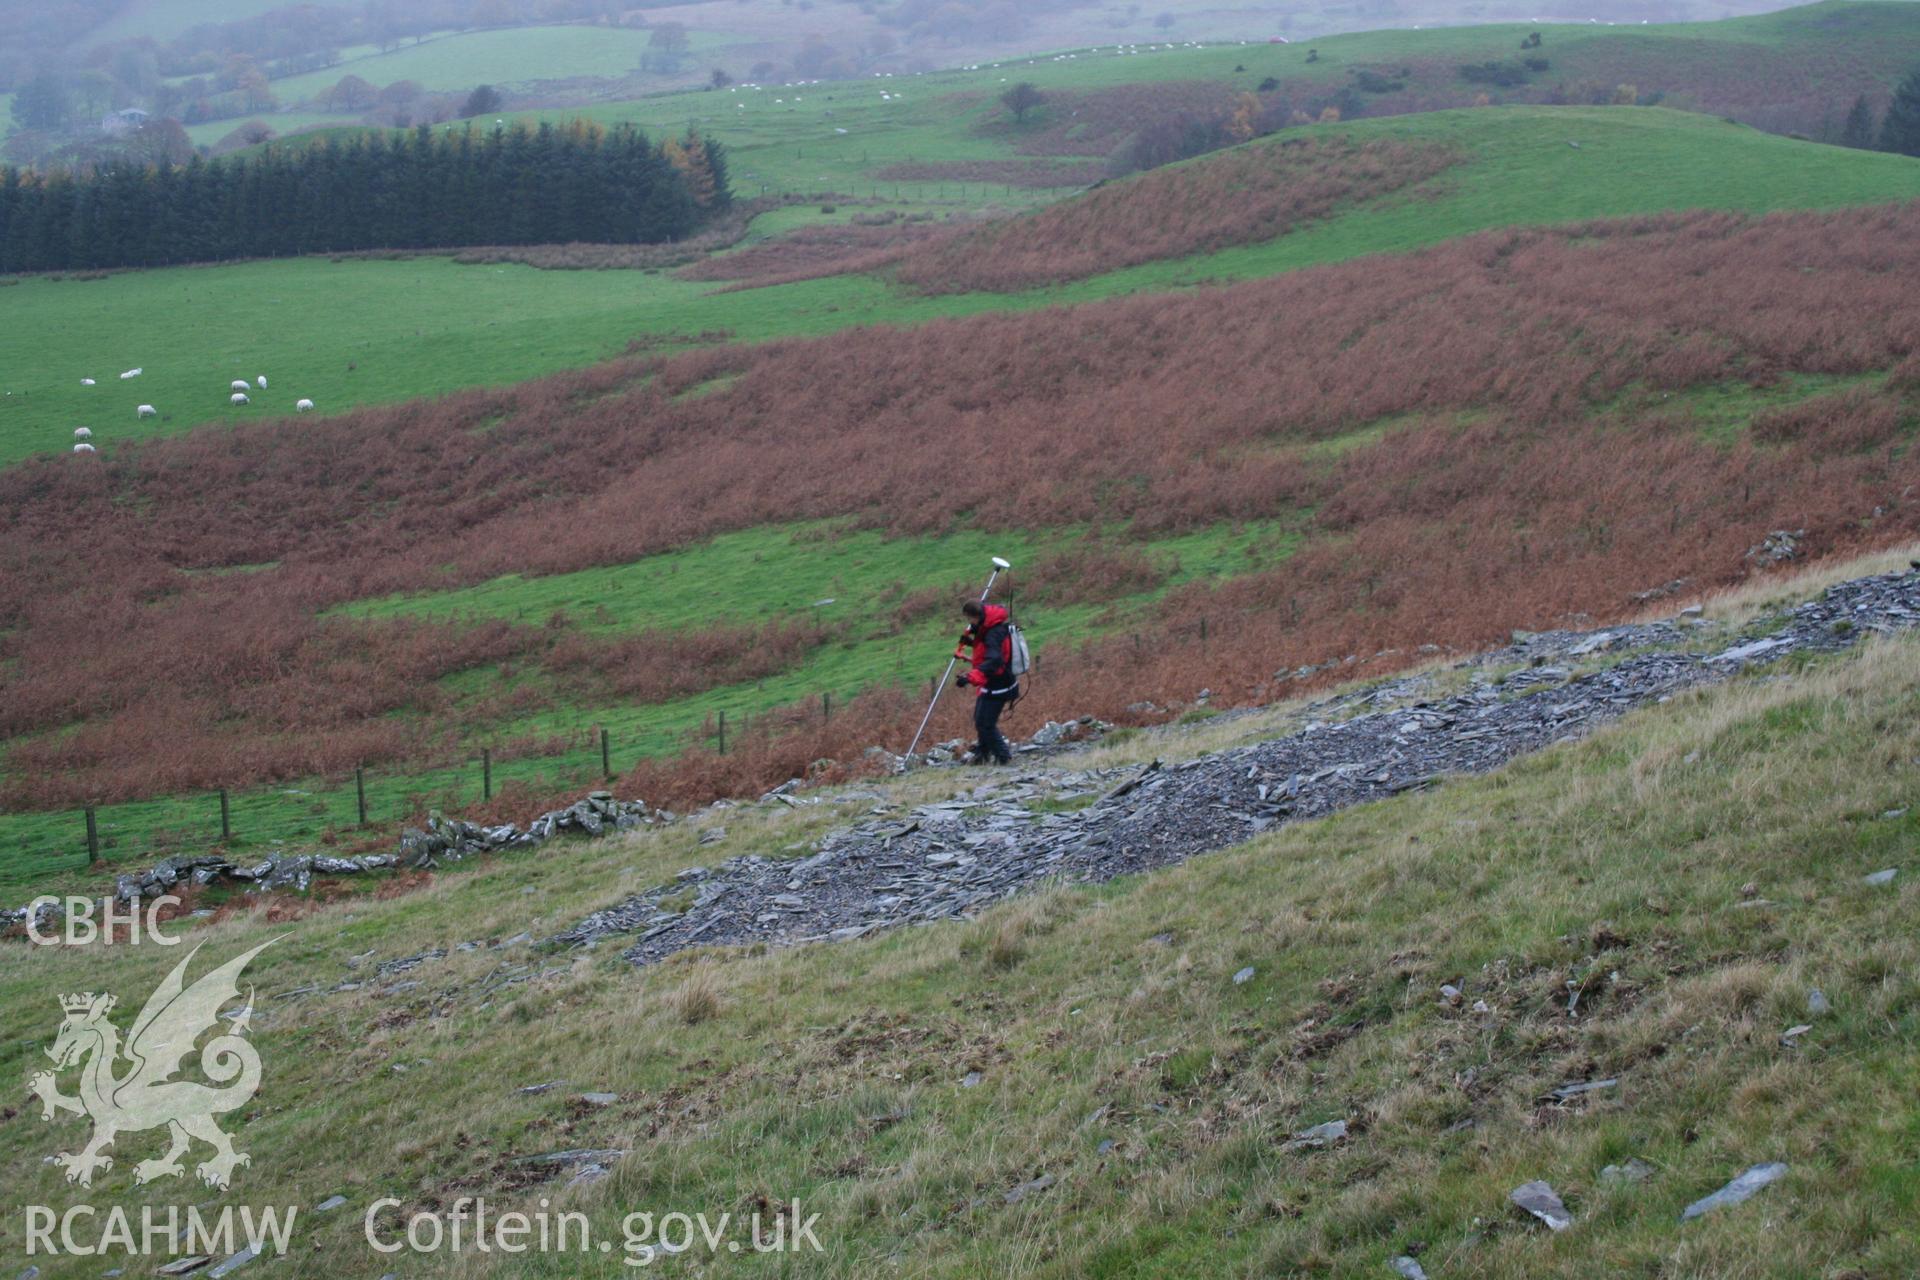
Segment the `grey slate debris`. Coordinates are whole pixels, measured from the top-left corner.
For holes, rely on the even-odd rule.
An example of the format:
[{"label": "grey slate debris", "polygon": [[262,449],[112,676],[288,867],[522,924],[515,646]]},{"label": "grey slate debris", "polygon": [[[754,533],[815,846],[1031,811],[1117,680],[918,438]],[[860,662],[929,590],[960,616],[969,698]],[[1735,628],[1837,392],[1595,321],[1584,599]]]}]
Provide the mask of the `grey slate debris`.
[{"label": "grey slate debris", "polygon": [[[1902,573],[1843,582],[1775,617],[1766,636],[1728,636],[1696,616],[1606,629],[1607,667],[1578,675],[1558,662],[1601,632],[1523,633],[1511,645],[1467,660],[1472,685],[1458,695],[1404,705],[1426,693],[1432,677],[1417,674],[1311,705],[1302,731],[1186,761],[1079,771],[1005,773],[956,797],[901,811],[892,808],[823,836],[800,860],[739,855],[706,870],[692,906],[674,913],[660,906],[689,887],[684,878],[627,898],[589,916],[548,941],[579,947],[625,935],[627,959],[643,966],[695,945],[793,945],[866,936],[877,931],[969,916],[1043,882],[1097,882],[1172,865],[1285,823],[1307,820],[1459,775],[1488,772],[1521,755],[1584,735],[1681,690],[1731,680],[1755,659],[1754,642],[1769,641],[1759,660],[1844,650],[1866,635],[1920,625],[1920,574]],[[1082,807],[1036,812],[1034,802],[1087,801]]]},{"label": "grey slate debris", "polygon": [[514,1157],[510,1163],[522,1165],[568,1167],[589,1164],[607,1164],[615,1162],[627,1154],[626,1149],[568,1149],[559,1151]]},{"label": "grey slate debris", "polygon": [[1335,1120],[1312,1127],[1294,1134],[1292,1140],[1283,1145],[1285,1150],[1303,1150],[1323,1148],[1344,1140],[1349,1132],[1346,1120]]},{"label": "grey slate debris", "polygon": [[1427,1274],[1417,1260],[1410,1256],[1403,1255],[1392,1259],[1390,1264],[1396,1274],[1406,1280],[1428,1280]]},{"label": "grey slate debris", "polygon": [[1719,1190],[1688,1205],[1681,1215],[1681,1221],[1686,1222],[1718,1209],[1740,1204],[1768,1185],[1786,1176],[1790,1167],[1783,1163],[1772,1162],[1755,1165],[1744,1171]]},{"label": "grey slate debris", "polygon": [[247,1246],[216,1265],[206,1273],[210,1280],[218,1280],[239,1270],[259,1256],[258,1248]]},{"label": "grey slate debris", "polygon": [[1558,1195],[1546,1181],[1535,1180],[1522,1185],[1510,1192],[1509,1199],[1514,1205],[1537,1218],[1555,1232],[1566,1230],[1573,1224],[1573,1219]]},{"label": "grey slate debris", "polygon": [[1575,1082],[1560,1086],[1552,1090],[1550,1095],[1554,1100],[1563,1101],[1592,1092],[1614,1087],[1619,1083],[1615,1077],[1593,1081]]},{"label": "grey slate debris", "polygon": [[1031,1180],[1017,1185],[1006,1192],[1003,1197],[1005,1202],[1010,1205],[1018,1203],[1032,1195],[1046,1190],[1054,1184],[1055,1178],[1050,1174],[1043,1174]]},{"label": "grey slate debris", "polygon": [[1632,1157],[1623,1165],[1608,1165],[1602,1168],[1599,1177],[1603,1183],[1618,1185],[1643,1182],[1652,1177],[1657,1170],[1654,1165],[1638,1157]]}]

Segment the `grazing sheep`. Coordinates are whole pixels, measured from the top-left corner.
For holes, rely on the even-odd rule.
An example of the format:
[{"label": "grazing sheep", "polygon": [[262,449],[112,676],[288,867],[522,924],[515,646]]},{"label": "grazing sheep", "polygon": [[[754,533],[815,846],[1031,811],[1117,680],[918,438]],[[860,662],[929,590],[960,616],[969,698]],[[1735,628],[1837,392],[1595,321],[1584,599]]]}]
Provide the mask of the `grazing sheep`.
[{"label": "grazing sheep", "polygon": [[154,406],[147,404],[142,404],[137,407],[137,416],[142,419],[157,416],[157,411]]},{"label": "grazing sheep", "polygon": [[136,367],[120,374],[119,377],[123,380],[130,379],[139,376],[143,373],[143,369]]},{"label": "grazing sheep", "polygon": [[237,392],[242,392],[251,390],[250,384],[244,380],[233,380],[230,384],[230,390]]},{"label": "grazing sheep", "polygon": [[82,426],[75,429],[74,435],[77,440],[85,440],[90,439],[92,433],[89,427]]},{"label": "grazing sheep", "polygon": [[268,381],[266,375],[258,375],[256,381],[259,389],[267,389],[268,385]]},{"label": "grazing sheep", "polygon": [[250,405],[250,399],[246,394],[237,392],[230,396],[230,404],[235,406]]},{"label": "grazing sheep", "polygon": [[81,381],[81,385],[86,386],[92,386],[96,385],[95,379],[89,378],[83,378]]},{"label": "grazing sheep", "polygon": [[73,445],[73,452],[79,454],[90,454],[96,452],[95,447],[89,443],[81,442]]},{"label": "grazing sheep", "polygon": [[296,402],[296,410],[299,412],[308,412],[314,409],[314,403],[311,399],[303,398]]}]

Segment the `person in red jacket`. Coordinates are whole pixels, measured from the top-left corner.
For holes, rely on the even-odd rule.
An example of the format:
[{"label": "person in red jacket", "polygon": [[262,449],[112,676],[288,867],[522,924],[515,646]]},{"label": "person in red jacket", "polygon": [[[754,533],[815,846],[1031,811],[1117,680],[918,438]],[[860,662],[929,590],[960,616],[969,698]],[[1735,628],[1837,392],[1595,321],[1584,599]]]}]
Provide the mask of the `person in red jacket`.
[{"label": "person in red jacket", "polygon": [[976,696],[974,719],[977,741],[974,750],[975,762],[1011,763],[1011,749],[996,725],[1005,706],[1018,696],[1018,680],[1012,673],[1013,641],[1008,628],[1009,611],[1003,606],[968,600],[960,610],[970,623],[962,635],[956,656],[969,659],[970,667],[957,678],[957,686],[974,688]]}]

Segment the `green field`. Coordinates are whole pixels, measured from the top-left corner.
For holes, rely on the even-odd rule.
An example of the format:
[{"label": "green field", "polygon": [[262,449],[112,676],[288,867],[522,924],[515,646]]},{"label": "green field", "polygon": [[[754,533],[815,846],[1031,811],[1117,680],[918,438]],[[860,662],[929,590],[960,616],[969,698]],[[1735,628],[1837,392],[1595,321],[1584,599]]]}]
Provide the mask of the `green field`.
[{"label": "green field", "polygon": [[[274,1272],[296,1278],[375,1274],[396,1264],[367,1248],[362,1217],[377,1196],[440,1212],[477,1193],[493,1214],[554,1202],[618,1242],[625,1213],[718,1212],[798,1196],[826,1252],[763,1263],[695,1255],[678,1263],[790,1276],[930,1276],[1390,1275],[1389,1258],[1416,1251],[1429,1274],[1507,1280],[1669,1273],[1704,1280],[1913,1275],[1920,1267],[1913,1061],[1920,1038],[1920,893],[1908,881],[1917,836],[1905,763],[1920,753],[1920,645],[1905,638],[1797,674],[1689,694],[1502,770],[1282,829],[1167,871],[1099,886],[1063,885],[958,921],[808,948],[700,951],[636,972],[611,945],[558,955],[485,942],[547,936],[624,896],[734,855],[803,856],[830,827],[867,818],[876,794],[865,786],[803,811],[735,809],[712,845],[695,824],[465,864],[390,900],[359,892],[309,915],[248,910],[186,930],[202,970],[277,938],[249,968],[265,1082],[259,1103],[225,1122],[252,1159],[231,1192],[250,1203],[303,1206],[293,1246]],[[0,1069],[19,1081],[44,1068],[65,991],[117,992],[122,1026],[187,947],[41,947],[0,971]],[[0,1165],[19,1202],[64,1206],[80,1198],[47,1158],[85,1139],[84,1117],[43,1124],[32,1100],[0,1133]],[[574,1277],[630,1275],[622,1254],[405,1255],[405,1275]],[[1285,708],[1226,728],[1210,725],[1064,760],[1059,767],[1172,760],[1300,726]],[[88,1203],[158,1211],[195,1193],[179,1180],[135,1186],[130,1167],[165,1145],[159,1134],[124,1132]],[[1791,1173],[1751,1202],[1681,1225],[1680,1209],[1755,1163],[1779,1160]],[[569,1189],[513,1160],[563,1148],[618,1148],[607,1181]],[[1575,1214],[1571,1230],[1549,1234],[1506,1203],[1512,1188],[1547,1179]],[[975,778],[939,772],[878,785],[894,805],[961,797]],[[1332,1118],[1350,1122],[1347,1139],[1322,1151],[1286,1150],[1289,1135]],[[120,1258],[41,1259],[47,1280],[95,1274]],[[1561,1084],[1606,1078],[1619,1083],[1566,1105],[1544,1101]],[[1653,1170],[1645,1182],[1611,1184],[1600,1171],[1636,1158]],[[375,964],[445,950],[387,979]],[[1898,866],[1892,886],[1863,885],[1863,875]],[[347,1207],[327,1215],[309,1208],[338,1193]]]},{"label": "green field", "polygon": [[[429,91],[464,90],[486,82],[506,89],[542,80],[640,77],[639,67],[651,34],[644,29],[558,26],[477,31],[437,36],[417,45],[410,43],[384,54],[372,50],[319,71],[272,82],[273,93],[282,103],[291,104],[317,97],[344,76],[352,73],[380,87],[401,80],[413,80]],[[704,74],[705,60],[732,43],[727,36],[710,32],[690,31],[686,67]]]},{"label": "green field", "polygon": [[[705,76],[709,63],[732,44],[732,38],[716,32],[689,32],[690,47],[683,71],[671,76],[639,71],[649,36],[644,29],[554,26],[445,33],[383,53],[371,46],[346,50],[341,61],[321,70],[272,81],[272,91],[283,109],[258,116],[283,135],[357,116],[318,109],[322,95],[343,77],[354,74],[378,87],[410,79],[429,92],[462,92],[484,83],[511,90],[544,81],[578,78],[620,81],[631,91],[667,87]],[[236,118],[190,126],[187,134],[197,145],[216,142],[244,121]]]},{"label": "green field", "polygon": [[307,129],[338,124],[340,117],[333,113],[292,111],[261,114],[257,116],[237,117],[186,126],[186,131],[191,141],[200,146],[212,146],[246,124],[261,120],[282,136]]},{"label": "green field", "polygon": [[[1701,116],[1649,108],[1505,108],[1442,112],[1314,128],[1353,136],[1428,139],[1459,147],[1471,158],[1440,176],[1432,195],[1367,206],[1268,243],[1133,268],[1060,287],[1020,293],[921,297],[867,276],[837,277],[732,294],[656,272],[544,272],[517,265],[460,266],[441,256],[395,261],[311,259],[117,274],[99,281],[27,279],[0,298],[13,322],[0,331],[0,463],[67,447],[75,425],[91,425],[101,448],[200,424],[283,415],[304,395],[326,412],[514,381],[607,358],[636,336],[730,329],[741,341],[817,333],[866,323],[916,323],[936,316],[1098,299],[1123,292],[1256,277],[1372,253],[1407,250],[1487,228],[1694,207],[1764,210],[1829,207],[1920,197],[1920,160],[1798,142]],[[227,381],[266,372],[273,388],[239,411],[226,406]],[[739,168],[757,165],[776,143],[742,145]],[[849,156],[829,184],[852,185],[862,162]],[[132,384],[115,381],[116,373],[138,365],[148,371]],[[155,404],[161,419],[136,421],[138,403]]]}]

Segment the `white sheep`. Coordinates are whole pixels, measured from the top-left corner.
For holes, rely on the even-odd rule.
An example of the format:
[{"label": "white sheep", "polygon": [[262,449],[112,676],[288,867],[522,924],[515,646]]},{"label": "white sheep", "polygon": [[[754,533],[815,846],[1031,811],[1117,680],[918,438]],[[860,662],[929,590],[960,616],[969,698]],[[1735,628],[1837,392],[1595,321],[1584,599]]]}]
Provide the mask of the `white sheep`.
[{"label": "white sheep", "polygon": [[123,380],[134,378],[139,376],[143,373],[143,369],[136,367],[120,374],[119,377]]},{"label": "white sheep", "polygon": [[296,411],[301,413],[312,411],[314,407],[314,403],[311,399],[303,398],[296,402]]},{"label": "white sheep", "polygon": [[89,443],[83,442],[73,445],[73,452],[77,454],[90,454],[96,452],[95,447]]},{"label": "white sheep", "polygon": [[74,435],[77,440],[86,440],[91,438],[92,433],[89,427],[82,426],[75,429]]},{"label": "white sheep", "polygon": [[144,419],[157,416],[157,411],[154,406],[147,404],[142,404],[137,407],[137,417]]},{"label": "white sheep", "polygon": [[256,381],[259,389],[267,389],[268,385],[268,381],[266,375],[258,375]]},{"label": "white sheep", "polygon": [[230,390],[237,392],[242,392],[251,390],[250,384],[244,380],[233,380],[230,384]]},{"label": "white sheep", "polygon": [[244,393],[236,392],[230,396],[230,404],[235,406],[250,405],[250,398]]},{"label": "white sheep", "polygon": [[81,386],[92,386],[96,385],[95,379],[90,378],[85,378],[81,379]]}]

